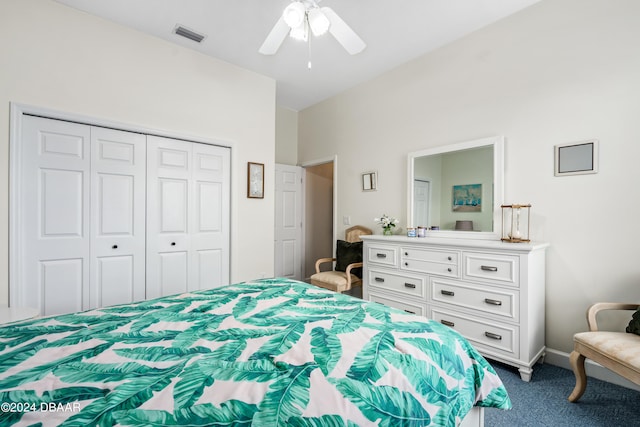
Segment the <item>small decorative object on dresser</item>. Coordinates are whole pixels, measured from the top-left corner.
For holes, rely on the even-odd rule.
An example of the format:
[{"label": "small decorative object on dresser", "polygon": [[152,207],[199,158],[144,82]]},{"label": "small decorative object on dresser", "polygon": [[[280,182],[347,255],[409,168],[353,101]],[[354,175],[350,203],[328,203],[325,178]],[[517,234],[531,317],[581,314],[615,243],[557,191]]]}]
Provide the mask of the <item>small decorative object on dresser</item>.
[{"label": "small decorative object on dresser", "polygon": [[[513,243],[530,242],[530,212],[531,204],[513,204],[509,205],[501,205],[502,211],[502,241]],[[526,210],[526,212],[521,211]]]},{"label": "small decorative object on dresser", "polygon": [[374,219],[378,224],[382,226],[384,235],[391,235],[394,233],[393,232],[392,228],[396,226],[399,222],[398,219],[387,216],[389,215],[384,214],[382,217],[378,218],[374,218]]},{"label": "small decorative object on dresser", "polygon": [[533,365],[545,355],[545,251],[547,243],[525,243],[513,245],[497,240],[453,239],[441,238],[418,239],[401,236],[386,238],[379,236],[363,236],[364,245],[363,298],[430,318],[455,329],[471,342],[484,356],[517,367],[523,380],[530,381]]}]

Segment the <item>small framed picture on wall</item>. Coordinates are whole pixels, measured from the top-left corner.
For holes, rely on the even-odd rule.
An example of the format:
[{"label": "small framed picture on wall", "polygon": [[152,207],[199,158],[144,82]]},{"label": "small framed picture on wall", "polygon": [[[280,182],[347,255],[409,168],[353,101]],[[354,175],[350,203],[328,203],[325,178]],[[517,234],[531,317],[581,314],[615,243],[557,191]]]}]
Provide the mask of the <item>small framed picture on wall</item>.
[{"label": "small framed picture on wall", "polygon": [[260,163],[248,162],[247,198],[264,198],[264,164]]},{"label": "small framed picture on wall", "polygon": [[598,140],[590,140],[566,144],[559,144],[554,147],[555,157],[555,168],[554,172],[555,176],[593,174],[598,172]]}]

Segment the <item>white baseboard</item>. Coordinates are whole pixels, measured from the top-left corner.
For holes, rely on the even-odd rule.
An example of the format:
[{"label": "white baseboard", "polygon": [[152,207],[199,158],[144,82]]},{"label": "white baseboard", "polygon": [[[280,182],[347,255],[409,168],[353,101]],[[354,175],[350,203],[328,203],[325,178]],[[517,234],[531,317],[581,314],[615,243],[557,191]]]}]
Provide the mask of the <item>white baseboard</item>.
[{"label": "white baseboard", "polygon": [[[640,386],[633,383],[593,361],[586,359],[585,368],[587,376],[635,390],[640,391]],[[547,347],[544,362],[549,364],[567,369],[572,370],[569,359],[569,354],[564,352],[548,348]]]}]

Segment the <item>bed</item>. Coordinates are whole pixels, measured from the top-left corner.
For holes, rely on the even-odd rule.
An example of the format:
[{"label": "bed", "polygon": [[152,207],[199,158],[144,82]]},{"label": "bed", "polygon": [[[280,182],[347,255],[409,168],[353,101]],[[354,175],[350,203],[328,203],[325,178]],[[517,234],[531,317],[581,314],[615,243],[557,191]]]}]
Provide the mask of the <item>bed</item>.
[{"label": "bed", "polygon": [[184,425],[229,426],[457,426],[473,407],[511,408],[509,397],[497,374],[481,355],[458,333],[436,322],[375,303],[367,302],[288,279],[266,279],[134,303],[15,323],[0,328],[0,425],[5,426]]}]

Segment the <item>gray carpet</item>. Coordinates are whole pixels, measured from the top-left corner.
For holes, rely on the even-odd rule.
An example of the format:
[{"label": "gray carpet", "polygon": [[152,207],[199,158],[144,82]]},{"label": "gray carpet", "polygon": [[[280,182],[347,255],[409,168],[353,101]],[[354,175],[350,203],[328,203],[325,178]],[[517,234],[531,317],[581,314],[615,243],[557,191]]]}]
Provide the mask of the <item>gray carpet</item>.
[{"label": "gray carpet", "polygon": [[513,404],[513,410],[505,411],[489,408],[485,410],[485,427],[503,427],[538,426],[561,427],[567,426],[594,427],[640,426],[640,392],[588,377],[586,392],[577,403],[570,403],[567,398],[574,388],[575,378],[572,371],[548,364],[535,364],[531,382],[527,383],[521,380],[517,369],[490,361],[505,385]]}]

